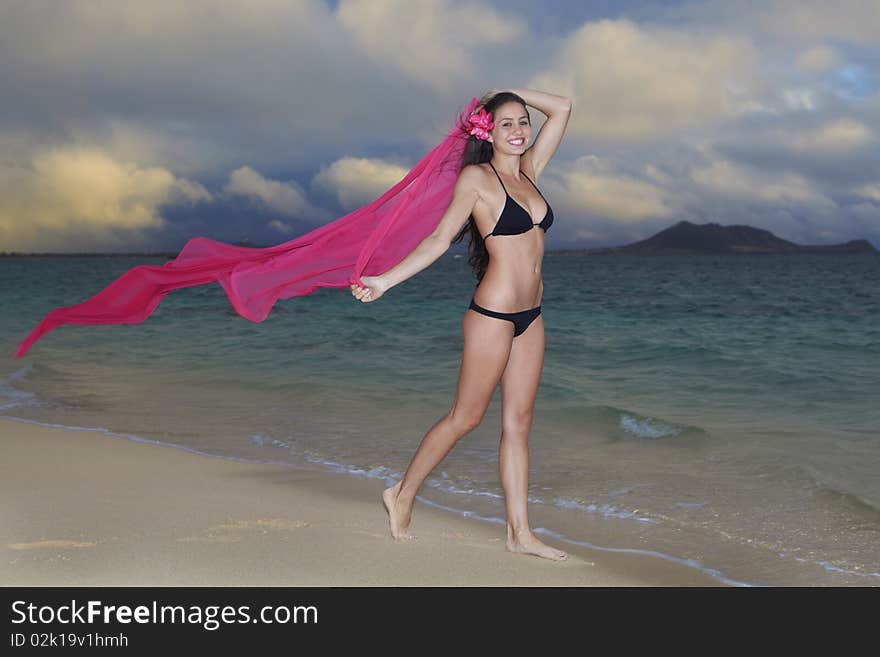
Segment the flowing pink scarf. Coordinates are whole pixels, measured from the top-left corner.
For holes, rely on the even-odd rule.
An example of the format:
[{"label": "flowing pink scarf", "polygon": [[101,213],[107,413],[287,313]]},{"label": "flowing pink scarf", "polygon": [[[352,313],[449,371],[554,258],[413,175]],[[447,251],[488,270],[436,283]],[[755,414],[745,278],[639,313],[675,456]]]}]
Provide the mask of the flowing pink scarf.
[{"label": "flowing pink scarf", "polygon": [[170,290],[217,281],[222,286],[232,306],[239,315],[254,322],[264,321],[277,300],[306,295],[321,287],[342,288],[354,283],[363,286],[359,276],[381,274],[398,263],[435,229],[451,200],[453,189],[463,163],[463,153],[469,134],[462,128],[479,101],[474,97],[442,142],[427,154],[396,184],[374,201],[296,239],[274,246],[263,248],[240,247],[202,237],[190,239],[176,258],[161,266],[141,265],[132,268],[90,299],[73,306],[60,307],[50,311],[19,345],[13,357],[22,357],[39,338],[62,324],[107,324],[140,323],[147,319]]}]

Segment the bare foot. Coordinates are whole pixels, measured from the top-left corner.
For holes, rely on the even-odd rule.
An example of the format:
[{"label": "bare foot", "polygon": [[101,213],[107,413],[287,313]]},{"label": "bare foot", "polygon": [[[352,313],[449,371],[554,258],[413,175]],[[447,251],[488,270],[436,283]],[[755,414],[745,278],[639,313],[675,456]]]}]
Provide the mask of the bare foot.
[{"label": "bare foot", "polygon": [[569,556],[566,552],[550,547],[542,542],[529,530],[521,532],[516,536],[508,526],[508,536],[506,545],[508,550],[514,553],[529,554],[557,561],[565,561]]},{"label": "bare foot", "polygon": [[392,536],[397,540],[411,540],[417,537],[408,532],[408,528],[411,518],[411,510],[401,510],[398,505],[397,498],[402,482],[402,480],[393,486],[384,490],[382,496],[383,502],[389,515],[390,525]]}]

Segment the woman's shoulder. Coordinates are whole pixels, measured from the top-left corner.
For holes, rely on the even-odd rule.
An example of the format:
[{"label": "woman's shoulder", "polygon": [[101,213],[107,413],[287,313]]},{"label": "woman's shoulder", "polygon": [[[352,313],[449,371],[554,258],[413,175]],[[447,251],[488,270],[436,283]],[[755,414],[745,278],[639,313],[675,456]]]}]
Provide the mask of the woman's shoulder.
[{"label": "woman's shoulder", "polygon": [[479,188],[482,188],[486,186],[490,170],[488,163],[479,163],[475,164],[466,164],[461,170],[459,176],[459,180]]},{"label": "woman's shoulder", "polygon": [[458,184],[462,189],[467,188],[475,191],[479,198],[484,200],[489,197],[494,198],[494,190],[490,178],[494,178],[488,163],[466,164],[459,173]]},{"label": "woman's shoulder", "polygon": [[489,170],[489,163],[476,163],[474,164],[467,164],[462,167],[461,172],[462,175],[477,176],[477,177],[481,175]]}]

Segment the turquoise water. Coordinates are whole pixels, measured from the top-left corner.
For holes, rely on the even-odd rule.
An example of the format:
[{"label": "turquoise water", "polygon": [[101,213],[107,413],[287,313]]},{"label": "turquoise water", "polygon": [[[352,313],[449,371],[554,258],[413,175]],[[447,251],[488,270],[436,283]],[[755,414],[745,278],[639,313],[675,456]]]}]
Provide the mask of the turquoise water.
[{"label": "turquoise water", "polygon": [[[692,564],[727,581],[761,584],[879,585],[880,576],[880,258],[873,256],[587,257],[549,253],[545,256],[543,309],[547,346],[531,438],[530,515],[533,525],[556,542],[645,551]],[[320,290],[307,297],[280,301],[261,325],[235,315],[218,284],[172,291],[148,320],[140,325],[61,327],[38,342],[24,359],[11,359],[15,346],[50,308],[84,301],[135,264],[163,264],[164,258],[0,258],[0,345],[7,356],[0,364],[0,414],[39,422],[93,428],[224,456],[335,470],[397,481],[426,430],[451,407],[460,364],[461,322],[475,284],[465,259],[449,254],[375,303],[361,304],[346,290]],[[499,390],[481,425],[459,443],[423,486],[421,500],[498,522],[504,516],[497,458],[501,408]]]}]

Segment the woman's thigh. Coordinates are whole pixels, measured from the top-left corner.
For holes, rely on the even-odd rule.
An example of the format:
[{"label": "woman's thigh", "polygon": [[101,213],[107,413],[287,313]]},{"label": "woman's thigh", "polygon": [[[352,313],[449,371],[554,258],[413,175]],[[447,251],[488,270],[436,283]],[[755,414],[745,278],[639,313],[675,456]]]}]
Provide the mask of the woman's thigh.
[{"label": "woman's thigh", "polygon": [[545,348],[545,339],[543,318],[540,314],[532,323],[527,330],[513,340],[507,364],[501,378],[502,394],[502,407],[503,425],[513,430],[526,428],[530,425],[536,396],[542,372]]},{"label": "woman's thigh", "polygon": [[465,424],[475,424],[479,422],[488,407],[494,392],[500,381],[510,355],[513,336],[513,325],[510,321],[489,317],[468,309],[462,318],[463,351],[455,399],[451,414]]}]

